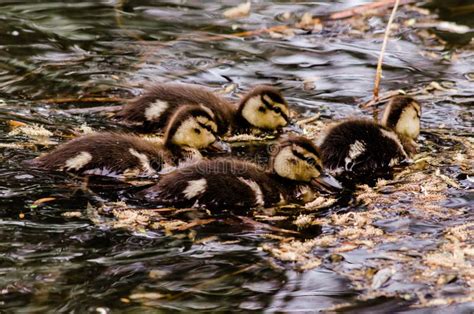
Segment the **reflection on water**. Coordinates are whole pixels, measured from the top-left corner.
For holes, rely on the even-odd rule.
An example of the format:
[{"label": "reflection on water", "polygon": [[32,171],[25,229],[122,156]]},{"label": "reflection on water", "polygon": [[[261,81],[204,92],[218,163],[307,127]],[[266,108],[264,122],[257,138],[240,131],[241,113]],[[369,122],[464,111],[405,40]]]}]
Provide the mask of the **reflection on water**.
[{"label": "reflection on water", "polygon": [[[309,11],[316,15],[339,10],[368,1],[313,2],[265,1],[253,3],[252,14],[241,20],[230,21],[222,17],[223,10],[241,2],[165,1],[140,0],[132,1],[27,1],[11,0],[0,3],[0,119],[42,124],[54,134],[49,140],[57,142],[85,123],[95,129],[118,129],[102,117],[92,114],[75,114],[69,110],[115,104],[109,103],[61,100],[97,97],[127,98],[139,92],[139,87],[150,81],[177,81],[197,83],[217,88],[236,83],[238,93],[258,83],[269,83],[281,87],[296,110],[307,115],[318,112],[327,118],[337,118],[363,114],[354,103],[369,99],[373,84],[374,68],[380,47],[379,42],[350,32],[344,24],[312,34],[302,31],[294,36],[282,39],[266,35],[222,40],[209,40],[207,36],[229,34],[282,24],[280,17],[291,11],[295,17]],[[363,302],[355,299],[359,292],[348,278],[322,267],[302,272],[293,270],[291,265],[275,261],[259,248],[267,239],[256,229],[236,222],[214,223],[175,236],[148,230],[132,232],[92,223],[93,217],[65,218],[63,212],[83,212],[103,201],[117,201],[123,188],[119,183],[99,185],[93,191],[85,189],[82,178],[24,170],[20,161],[38,155],[33,149],[48,150],[49,143],[20,147],[12,145],[29,139],[23,135],[9,136],[9,127],[2,123],[0,127],[1,148],[0,185],[1,240],[0,274],[0,308],[13,311],[94,311],[98,308],[141,312],[145,309],[180,310],[219,310],[316,311],[349,302],[348,310],[406,309],[410,302],[388,297]],[[385,90],[406,89],[425,86],[434,80],[445,87],[443,97],[422,99],[424,107],[422,122],[424,128],[446,128],[465,133],[473,128],[472,51],[463,51],[454,63],[429,58],[418,42],[402,31],[389,46],[385,59],[383,86]],[[378,227],[385,231],[404,230],[413,234],[437,234],[441,227],[431,222],[398,218],[378,221]],[[381,253],[355,250],[341,255],[354,267]],[[472,207],[472,196],[457,192],[442,205],[451,208]],[[472,25],[472,14],[443,11],[448,19]],[[396,243],[413,250],[434,245],[435,239]],[[368,28],[383,29],[384,21],[373,17]],[[37,205],[34,201],[50,196],[55,201]],[[315,89],[304,89],[304,80],[314,81]],[[459,179],[465,187],[473,183],[465,177]],[[464,175],[457,169],[452,169],[454,174]],[[396,248],[387,244],[386,251]]]}]

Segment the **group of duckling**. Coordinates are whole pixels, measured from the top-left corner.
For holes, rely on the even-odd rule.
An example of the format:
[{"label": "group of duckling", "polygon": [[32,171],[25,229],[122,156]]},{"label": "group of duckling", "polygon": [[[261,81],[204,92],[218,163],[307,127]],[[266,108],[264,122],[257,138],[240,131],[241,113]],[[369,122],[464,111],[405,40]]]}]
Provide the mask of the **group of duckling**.
[{"label": "group of duckling", "polygon": [[[156,184],[139,192],[136,197],[158,205],[178,207],[202,207],[213,210],[245,209],[306,202],[308,193],[326,188],[340,188],[334,177],[347,186],[389,173],[392,167],[406,162],[416,149],[416,140],[420,131],[420,104],[411,97],[396,96],[389,100],[380,123],[361,119],[351,119],[331,125],[320,138],[313,140],[299,134],[286,134],[287,127],[294,122],[291,118],[288,103],[278,89],[268,86],[258,86],[249,92],[237,103],[233,103],[202,86],[188,84],[162,83],[150,87],[140,96],[130,101],[113,117],[132,130],[134,134],[103,132],[79,137],[61,145],[49,153],[25,162],[29,166],[51,170],[70,172],[81,175],[158,177]],[[265,169],[258,164],[228,155],[230,146],[222,140],[227,135],[257,132],[283,133],[269,159],[269,164]],[[135,132],[163,132],[163,140],[159,144],[139,136]],[[201,150],[212,150],[227,154],[223,157],[202,158]]]}]

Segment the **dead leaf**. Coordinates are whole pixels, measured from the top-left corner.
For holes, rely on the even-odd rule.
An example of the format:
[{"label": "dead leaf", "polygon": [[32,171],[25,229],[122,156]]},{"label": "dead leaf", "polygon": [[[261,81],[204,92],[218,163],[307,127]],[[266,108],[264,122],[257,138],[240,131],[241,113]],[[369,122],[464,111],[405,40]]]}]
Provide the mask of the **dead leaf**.
[{"label": "dead leaf", "polygon": [[53,197],[47,197],[45,198],[41,198],[35,201],[34,202],[31,206],[32,207],[36,207],[44,203],[49,202],[57,199]]},{"label": "dead leaf", "polygon": [[27,126],[27,124],[26,123],[14,120],[8,120],[7,125],[8,123],[9,127],[13,129],[19,127]]}]

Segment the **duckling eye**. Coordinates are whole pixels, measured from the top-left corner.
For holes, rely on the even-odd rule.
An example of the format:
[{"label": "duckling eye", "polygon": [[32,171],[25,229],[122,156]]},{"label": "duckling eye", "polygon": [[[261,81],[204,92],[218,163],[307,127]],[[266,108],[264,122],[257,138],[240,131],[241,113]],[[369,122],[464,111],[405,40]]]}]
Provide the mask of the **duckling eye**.
[{"label": "duckling eye", "polygon": [[317,167],[318,164],[316,160],[312,158],[307,157],[303,157],[303,160],[308,164],[313,167]]},{"label": "duckling eye", "polygon": [[275,107],[274,106],[273,111],[277,113],[281,113],[282,112],[280,108],[279,107]]},{"label": "duckling eye", "polygon": [[307,161],[311,166],[316,166],[317,164],[315,160],[313,159],[308,158]]},{"label": "duckling eye", "polygon": [[266,110],[266,108],[262,106],[261,105],[258,109],[258,111],[264,113]]},{"label": "duckling eye", "polygon": [[201,130],[198,128],[194,128],[194,132],[197,134],[201,134]]}]

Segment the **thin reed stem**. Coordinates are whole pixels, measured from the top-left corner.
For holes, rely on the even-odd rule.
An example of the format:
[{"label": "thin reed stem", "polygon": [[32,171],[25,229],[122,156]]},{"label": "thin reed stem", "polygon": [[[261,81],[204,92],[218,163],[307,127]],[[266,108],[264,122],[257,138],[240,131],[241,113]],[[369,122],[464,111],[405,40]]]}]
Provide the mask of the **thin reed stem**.
[{"label": "thin reed stem", "polygon": [[[375,79],[373,94],[373,99],[374,103],[378,102],[380,85],[382,74],[382,67],[383,59],[388,41],[390,33],[391,26],[393,22],[395,15],[399,5],[400,0],[396,0],[395,4],[392,10],[389,20],[387,24],[383,41],[378,61]],[[376,106],[374,106],[373,116],[375,120],[378,120],[378,110]]]}]

